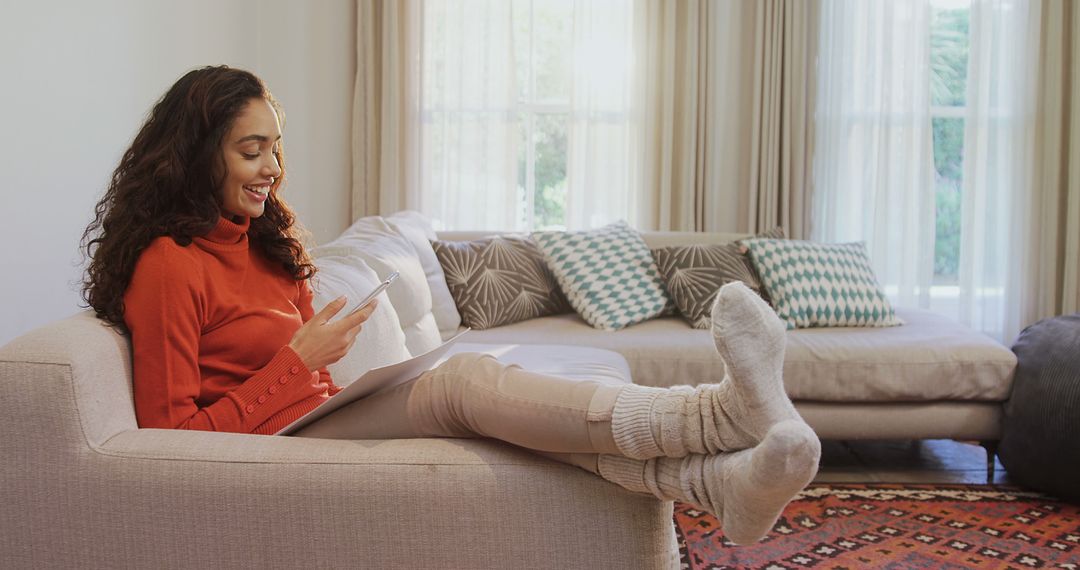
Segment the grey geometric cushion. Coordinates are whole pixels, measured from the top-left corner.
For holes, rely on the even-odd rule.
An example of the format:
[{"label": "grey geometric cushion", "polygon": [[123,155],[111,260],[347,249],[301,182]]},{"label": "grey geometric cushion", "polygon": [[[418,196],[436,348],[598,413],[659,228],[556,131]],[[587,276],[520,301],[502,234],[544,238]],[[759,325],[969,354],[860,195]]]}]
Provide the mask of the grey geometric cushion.
[{"label": "grey geometric cushion", "polygon": [[432,241],[432,246],[446,276],[446,281],[462,319],[462,324],[477,330],[486,329],[546,315],[570,312],[572,309],[556,283],[534,242],[523,236],[502,235],[468,242]]},{"label": "grey geometric cushion", "polygon": [[594,327],[606,330],[616,330],[660,315],[671,302],[649,249],[640,234],[623,220],[594,230],[557,232],[534,232],[533,237],[571,305],[585,321]]},{"label": "grey geometric cushion", "polygon": [[[653,249],[652,254],[665,281],[669,292],[682,315],[694,328],[706,329],[710,327],[710,311],[713,300],[720,287],[730,282],[741,281],[768,302],[769,298],[745,249],[739,242],[719,244],[697,244]],[[760,238],[783,239],[785,234],[781,227],[754,236]]]},{"label": "grey geometric cushion", "polygon": [[825,326],[830,327],[873,327],[894,326],[904,324],[895,314],[876,279],[864,246],[861,242],[841,244],[828,244],[797,240],[756,239],[743,240],[781,319],[785,320],[789,329]]}]

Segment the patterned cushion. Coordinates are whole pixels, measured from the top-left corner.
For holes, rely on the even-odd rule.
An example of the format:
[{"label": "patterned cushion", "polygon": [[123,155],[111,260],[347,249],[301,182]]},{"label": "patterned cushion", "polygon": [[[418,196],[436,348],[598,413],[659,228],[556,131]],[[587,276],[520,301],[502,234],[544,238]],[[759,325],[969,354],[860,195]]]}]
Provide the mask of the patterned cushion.
[{"label": "patterned cushion", "polygon": [[796,240],[751,239],[744,242],[780,317],[787,322],[788,328],[862,326],[869,327],[895,326],[903,323],[895,314],[879,285],[873,272],[864,246],[861,242],[842,244],[825,244]]},{"label": "patterned cushion", "polygon": [[[707,329],[711,325],[710,312],[715,293],[725,284],[734,281],[741,281],[767,301],[771,302],[748,255],[745,247],[736,242],[721,244],[697,244],[659,248],[651,251],[664,278],[669,292],[682,315],[694,328]],[[780,239],[785,238],[783,229],[779,227],[754,237]]]},{"label": "patterned cushion", "polygon": [[568,232],[536,232],[533,236],[572,307],[592,326],[606,330],[615,330],[661,315],[670,300],[651,254],[641,235],[625,222],[621,221],[595,230]]},{"label": "patterned cushion", "polygon": [[523,236],[506,235],[465,242],[445,241],[431,241],[432,246],[446,276],[446,281],[464,325],[480,330],[547,315],[570,312],[571,308],[555,281],[535,243]]}]

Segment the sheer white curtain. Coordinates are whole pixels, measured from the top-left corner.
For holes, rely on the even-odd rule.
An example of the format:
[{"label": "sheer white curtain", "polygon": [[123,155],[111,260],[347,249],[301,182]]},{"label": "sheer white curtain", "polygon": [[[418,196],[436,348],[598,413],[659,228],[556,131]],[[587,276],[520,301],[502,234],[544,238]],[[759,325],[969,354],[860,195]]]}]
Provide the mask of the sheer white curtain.
[{"label": "sheer white curtain", "polygon": [[499,230],[510,229],[516,217],[517,145],[519,137],[516,104],[512,3],[504,0],[446,0],[422,3],[420,53],[408,55],[421,61],[420,147],[418,200],[406,207],[418,209],[446,228],[491,229]]},{"label": "sheer white curtain", "polygon": [[644,190],[637,167],[641,150],[640,111],[643,101],[639,83],[641,70],[635,68],[634,54],[636,17],[633,0],[575,0],[573,4],[573,35],[569,58],[572,63],[571,86],[571,117],[568,135],[566,225],[570,229],[593,228],[621,219],[639,227],[644,220]]},{"label": "sheer white curtain", "polygon": [[927,0],[824,0],[821,10],[814,169],[813,239],[824,241],[865,241],[876,273],[892,299],[902,305],[930,305],[929,287],[933,276],[935,187],[930,106],[929,63],[930,6]]},{"label": "sheer white curtain", "polygon": [[935,241],[935,182],[930,110],[930,0],[824,0],[821,23],[815,169],[814,238],[826,241],[865,240],[880,281],[896,304],[934,309],[1007,343],[1032,319],[1037,285],[1029,262],[1035,225],[1031,189],[1039,49],[1039,1],[1020,0],[971,0],[966,100],[958,287],[932,288]]},{"label": "sheer white curtain", "polygon": [[961,219],[960,290],[957,318],[1009,344],[1034,317],[1036,294],[1040,285],[1035,279],[1032,247],[1037,229],[1031,188],[1038,79],[1040,0],[973,0],[970,16],[970,38]]}]

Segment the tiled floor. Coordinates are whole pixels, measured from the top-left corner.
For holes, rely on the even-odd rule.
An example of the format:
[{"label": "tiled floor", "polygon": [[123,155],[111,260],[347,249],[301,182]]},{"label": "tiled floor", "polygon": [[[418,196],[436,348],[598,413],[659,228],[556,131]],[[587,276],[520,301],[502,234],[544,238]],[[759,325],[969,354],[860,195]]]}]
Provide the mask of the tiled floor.
[{"label": "tiled floor", "polygon": [[[987,484],[986,451],[975,442],[960,442],[949,440],[896,441],[846,441],[828,440],[822,442],[822,457],[819,472],[814,482],[823,483],[951,483]],[[1008,476],[999,460],[995,463],[994,484],[1009,484]]]}]

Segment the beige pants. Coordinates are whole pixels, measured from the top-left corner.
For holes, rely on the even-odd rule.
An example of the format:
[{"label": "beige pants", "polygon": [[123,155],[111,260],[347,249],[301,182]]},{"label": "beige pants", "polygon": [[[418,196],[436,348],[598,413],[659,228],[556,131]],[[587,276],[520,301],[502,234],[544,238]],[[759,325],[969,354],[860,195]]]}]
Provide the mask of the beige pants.
[{"label": "beige pants", "polygon": [[619,454],[611,430],[611,419],[616,397],[622,386],[590,381],[573,380],[530,372],[515,365],[504,365],[489,354],[468,353],[457,355],[413,380],[344,407],[298,432],[297,436],[342,439],[391,439],[428,437],[493,438],[533,450],[543,455],[597,473],[597,454]]}]

